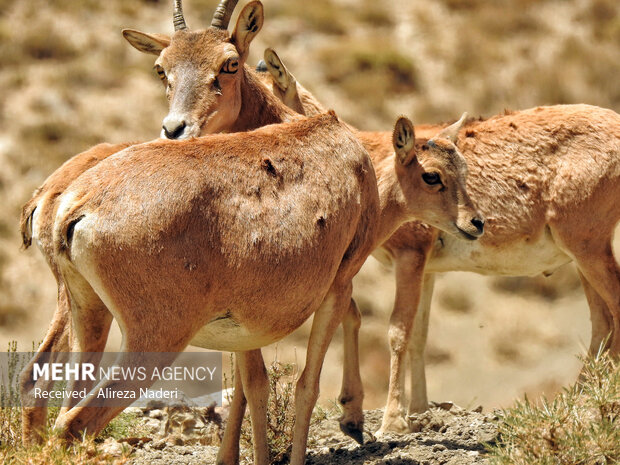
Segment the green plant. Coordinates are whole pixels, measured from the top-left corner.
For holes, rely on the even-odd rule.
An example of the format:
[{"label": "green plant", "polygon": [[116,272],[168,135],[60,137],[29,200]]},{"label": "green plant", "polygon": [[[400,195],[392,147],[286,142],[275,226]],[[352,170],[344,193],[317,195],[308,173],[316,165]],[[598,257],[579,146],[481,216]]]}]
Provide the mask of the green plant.
[{"label": "green plant", "polygon": [[148,430],[142,420],[142,414],[135,412],[122,412],[109,423],[98,436],[106,438],[110,437],[118,440],[129,437],[140,437],[148,435]]},{"label": "green plant", "polygon": [[552,400],[542,399],[539,405],[533,403],[526,397],[513,407],[502,412],[499,419],[499,440],[494,444],[488,446],[491,463],[495,465],[562,465],[566,464],[583,465],[608,465],[620,463],[620,370],[617,362],[606,352],[601,350],[593,357],[581,357],[584,364],[579,382],[566,389]]}]

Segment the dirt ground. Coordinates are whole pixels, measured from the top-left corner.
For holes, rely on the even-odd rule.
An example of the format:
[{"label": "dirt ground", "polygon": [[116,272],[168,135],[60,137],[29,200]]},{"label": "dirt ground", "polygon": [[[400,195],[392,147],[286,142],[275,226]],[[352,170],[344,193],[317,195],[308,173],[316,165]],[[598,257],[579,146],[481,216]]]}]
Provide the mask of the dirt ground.
[{"label": "dirt ground", "polygon": [[[422,414],[417,414],[410,417],[415,432],[403,435],[387,434],[378,438],[366,433],[364,445],[358,444],[339,430],[336,414],[311,427],[306,465],[347,465],[351,464],[382,465],[470,465],[487,463],[484,444],[492,443],[497,436],[496,415],[492,413],[482,413],[480,408],[475,411],[469,411],[447,402]],[[154,440],[134,447],[130,461],[131,465],[194,465],[215,463],[217,452],[216,446],[183,443],[182,435],[159,435]],[[365,411],[366,430],[371,431],[378,429],[383,413],[380,409]],[[251,464],[251,451],[242,448],[242,464]],[[157,420],[149,419],[156,427],[161,429]],[[111,444],[118,447],[118,443],[109,443],[105,446],[110,450]],[[167,423],[165,413],[159,423]],[[154,414],[159,415],[160,410],[156,410]]]}]

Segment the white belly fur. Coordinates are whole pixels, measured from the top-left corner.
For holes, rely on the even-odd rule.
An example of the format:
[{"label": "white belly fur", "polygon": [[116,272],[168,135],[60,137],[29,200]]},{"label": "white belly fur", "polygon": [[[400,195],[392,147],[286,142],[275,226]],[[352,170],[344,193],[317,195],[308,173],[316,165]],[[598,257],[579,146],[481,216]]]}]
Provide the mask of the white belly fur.
[{"label": "white belly fur", "polygon": [[279,338],[267,335],[259,335],[255,333],[251,333],[242,325],[240,325],[229,318],[223,318],[214,321],[202,327],[190,342],[191,345],[207,349],[232,352],[252,350],[265,346],[277,341]]},{"label": "white belly fur", "polygon": [[570,257],[557,246],[550,232],[546,230],[536,241],[523,241],[512,243],[504,247],[483,246],[483,241],[465,241],[445,233],[441,233],[426,267],[426,271],[431,272],[462,271],[469,271],[489,275],[524,276],[535,276],[541,274],[549,275],[557,268],[571,261]]}]

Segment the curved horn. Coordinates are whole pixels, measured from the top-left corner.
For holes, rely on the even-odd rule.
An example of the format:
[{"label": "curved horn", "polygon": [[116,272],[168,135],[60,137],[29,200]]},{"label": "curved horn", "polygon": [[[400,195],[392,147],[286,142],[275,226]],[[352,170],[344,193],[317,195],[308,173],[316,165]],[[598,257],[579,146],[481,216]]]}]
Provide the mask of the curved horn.
[{"label": "curved horn", "polygon": [[215,11],[213,19],[211,25],[211,27],[222,29],[227,29],[233,12],[238,1],[239,0],[221,0],[218,6]]},{"label": "curved horn", "polygon": [[447,127],[442,130],[436,135],[432,139],[440,138],[444,138],[449,140],[455,144],[458,137],[458,133],[468,117],[468,113],[464,112],[459,120]]},{"label": "curved horn", "polygon": [[180,30],[187,29],[187,26],[184,19],[182,7],[182,0],[174,0],[173,20],[174,26],[174,30],[176,31]]}]

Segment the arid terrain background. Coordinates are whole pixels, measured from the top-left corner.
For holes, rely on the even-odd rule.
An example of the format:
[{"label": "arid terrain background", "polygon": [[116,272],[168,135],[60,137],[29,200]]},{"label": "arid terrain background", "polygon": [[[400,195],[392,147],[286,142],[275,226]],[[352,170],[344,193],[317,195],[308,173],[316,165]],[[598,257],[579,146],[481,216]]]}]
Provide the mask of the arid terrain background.
[{"label": "arid terrain background", "polygon": [[[589,103],[620,111],[620,4],[615,0],[395,0],[381,2],[365,0],[265,0],[265,25],[252,46],[249,63],[256,64],[266,46],[274,47],[298,79],[344,119],[362,129],[390,130],[398,115],[405,114],[418,124],[456,119],[462,112],[489,117],[506,109],[522,109],[542,104]],[[152,67],[155,57],[143,55],[128,45],[119,33],[123,26],[150,32],[172,33],[170,0],[0,0],[0,349],[10,340],[17,340],[22,351],[41,340],[55,306],[55,281],[37,250],[21,251],[18,224],[20,208],[38,185],[66,159],[98,142],[142,141],[156,138],[167,107],[163,89]],[[433,304],[427,353],[429,397],[434,400],[451,400],[464,407],[509,405],[522,394],[551,394],[575,378],[580,366],[575,357],[588,344],[590,335],[588,308],[571,264],[549,278],[503,278],[451,272],[438,278]],[[364,315],[361,338],[362,370],[366,392],[365,408],[381,407],[385,399],[389,361],[386,330],[393,301],[393,274],[371,258],[355,281],[355,295]],[[322,402],[329,403],[339,392],[342,351],[338,333],[328,353],[322,377]],[[308,329],[304,328],[264,353],[266,360],[296,361],[303,366]],[[190,28],[205,28],[210,22],[216,0],[185,0],[185,15]],[[118,332],[109,343],[110,350],[118,347]]]}]

